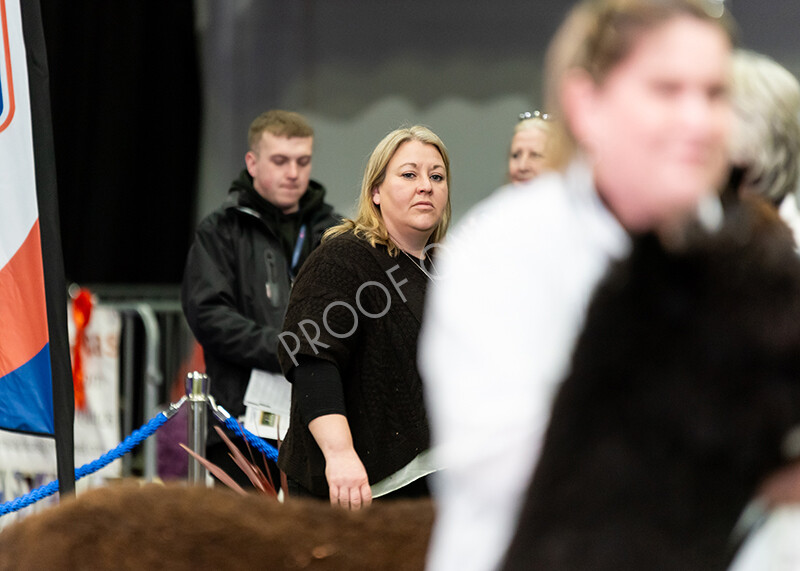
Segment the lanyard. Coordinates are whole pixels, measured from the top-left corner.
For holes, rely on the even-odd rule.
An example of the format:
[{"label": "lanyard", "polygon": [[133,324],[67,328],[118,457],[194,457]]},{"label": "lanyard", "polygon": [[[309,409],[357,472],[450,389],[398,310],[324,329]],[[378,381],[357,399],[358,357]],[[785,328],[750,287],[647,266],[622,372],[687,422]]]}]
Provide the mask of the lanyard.
[{"label": "lanyard", "polygon": [[297,267],[306,237],[306,224],[303,224],[300,229],[297,241],[294,250],[291,262],[290,272],[293,280],[296,273]]}]

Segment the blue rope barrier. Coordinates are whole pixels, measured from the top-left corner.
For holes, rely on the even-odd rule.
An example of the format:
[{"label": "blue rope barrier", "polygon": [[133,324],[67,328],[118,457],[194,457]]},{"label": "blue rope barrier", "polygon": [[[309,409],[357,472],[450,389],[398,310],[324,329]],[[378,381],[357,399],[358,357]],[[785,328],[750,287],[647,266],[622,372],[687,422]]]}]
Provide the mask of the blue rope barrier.
[{"label": "blue rope barrier", "polygon": [[248,443],[255,448],[265,454],[267,458],[273,461],[277,461],[278,455],[277,449],[266,442],[261,438],[244,428],[237,420],[232,417],[229,417],[224,420],[224,424],[231,430],[237,434],[245,438]]},{"label": "blue rope barrier", "polygon": [[[97,471],[129,452],[150,436],[170,418],[166,413],[160,413],[141,428],[136,430],[115,448],[99,458],[80,467],[75,470],[75,479],[77,480]],[[0,504],[0,516],[17,511],[56,493],[59,488],[59,481],[55,480],[28,493],[16,499]]]},{"label": "blue rope barrier", "polygon": [[[140,428],[134,431],[116,447],[95,460],[75,469],[75,477],[76,481],[101,469],[131,451],[153,434],[176,413],[187,397],[183,397],[179,403],[171,405],[168,411],[160,413]],[[0,505],[0,516],[17,511],[54,494],[59,490],[59,481],[55,480],[22,496],[4,503]],[[246,439],[249,444],[261,452],[270,460],[277,461],[278,453],[277,449],[246,429],[236,419],[225,413],[218,418],[231,430],[236,434]]]}]

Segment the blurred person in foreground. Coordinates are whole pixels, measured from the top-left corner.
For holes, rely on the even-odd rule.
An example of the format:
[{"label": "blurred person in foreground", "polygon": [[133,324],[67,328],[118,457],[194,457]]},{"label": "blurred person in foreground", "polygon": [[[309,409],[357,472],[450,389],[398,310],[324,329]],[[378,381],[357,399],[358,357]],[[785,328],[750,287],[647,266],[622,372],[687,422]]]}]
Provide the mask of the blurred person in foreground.
[{"label": "blurred person in foreground", "polygon": [[443,277],[432,288],[420,342],[420,366],[425,382],[433,438],[443,469],[432,483],[438,511],[428,563],[429,570],[491,570],[498,566],[512,536],[530,477],[537,460],[555,389],[563,379],[592,293],[612,262],[628,255],[632,235],[655,232],[669,239],[708,200],[715,200],[728,166],[726,143],[730,128],[731,110],[728,94],[732,40],[728,24],[700,0],[611,0],[583,2],[571,12],[550,46],[547,57],[546,106],[558,118],[549,141],[547,163],[552,172],[541,175],[523,188],[503,189],[472,211],[455,231],[438,265]]},{"label": "blurred person in foreground", "polygon": [[[797,197],[800,190],[800,84],[794,75],[769,56],[746,50],[738,50],[734,53],[732,100],[734,112],[734,123],[730,142],[732,170],[730,181],[722,200],[732,205],[742,201],[760,201],[771,209],[777,209],[781,217],[792,230],[797,244],[800,228],[800,217],[797,206]],[[766,481],[759,495],[751,504],[746,514],[750,522],[763,518],[764,525],[745,544],[731,568],[735,571],[800,568],[800,546],[794,539],[800,526],[800,510],[789,505],[800,503],[800,470],[797,466],[784,469]]]}]

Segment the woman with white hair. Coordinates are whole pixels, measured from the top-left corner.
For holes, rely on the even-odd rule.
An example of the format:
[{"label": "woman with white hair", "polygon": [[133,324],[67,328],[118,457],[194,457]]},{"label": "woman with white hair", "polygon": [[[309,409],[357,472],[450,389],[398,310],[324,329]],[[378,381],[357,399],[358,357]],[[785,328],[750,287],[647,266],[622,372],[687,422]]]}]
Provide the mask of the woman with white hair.
[{"label": "woman with white hair", "polygon": [[547,146],[548,136],[550,132],[550,116],[537,110],[533,112],[525,112],[520,114],[520,119],[515,127],[510,147],[508,173],[511,184],[521,184],[534,178],[542,172],[546,163]]},{"label": "woman with white hair", "polygon": [[768,56],[745,50],[736,50],[733,59],[733,83],[731,95],[734,112],[734,120],[730,142],[731,161],[733,168],[729,191],[739,196],[755,196],[763,199],[779,209],[781,216],[793,230],[797,242],[800,235],[800,215],[797,207],[800,190],[800,83],[792,73]]}]

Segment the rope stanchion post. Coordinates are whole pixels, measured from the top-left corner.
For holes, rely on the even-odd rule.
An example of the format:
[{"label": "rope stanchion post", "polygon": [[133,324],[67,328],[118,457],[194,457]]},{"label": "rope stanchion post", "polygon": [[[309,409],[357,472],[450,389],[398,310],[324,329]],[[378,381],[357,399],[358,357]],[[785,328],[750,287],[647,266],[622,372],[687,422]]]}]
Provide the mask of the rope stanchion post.
[{"label": "rope stanchion post", "polygon": [[[267,459],[276,462],[278,457],[278,450],[259,437],[246,429],[221,406],[217,405],[214,398],[209,394],[210,380],[205,374],[195,372],[187,375],[186,384],[186,394],[177,403],[173,403],[164,411],[158,414],[139,429],[135,430],[116,447],[95,460],[75,469],[75,477],[76,481],[105,467],[115,460],[123,457],[144,442],[171,418],[176,415],[181,407],[188,401],[190,405],[188,436],[189,448],[204,458],[208,408],[210,408],[215,418],[230,430],[247,441],[250,446],[263,453]],[[19,510],[58,492],[59,482],[55,480],[22,496],[0,504],[0,517]],[[189,483],[205,484],[207,470],[197,461],[192,458],[189,462]]]},{"label": "rope stanchion post", "polygon": [[[187,375],[186,382],[186,394],[189,401],[188,446],[193,452],[205,458],[208,400],[210,381],[209,376],[195,371]],[[205,485],[207,471],[198,460],[190,457],[188,468],[188,480],[189,484]]]}]

